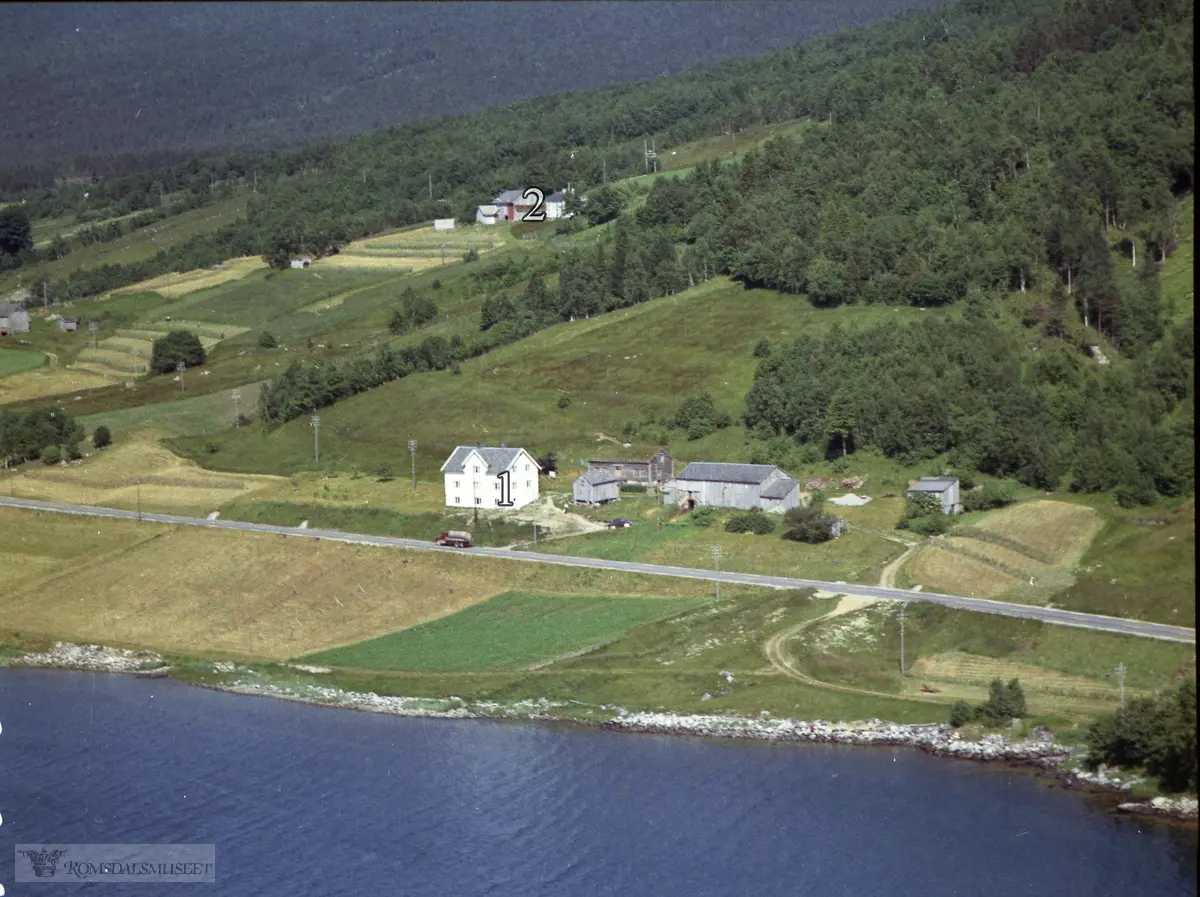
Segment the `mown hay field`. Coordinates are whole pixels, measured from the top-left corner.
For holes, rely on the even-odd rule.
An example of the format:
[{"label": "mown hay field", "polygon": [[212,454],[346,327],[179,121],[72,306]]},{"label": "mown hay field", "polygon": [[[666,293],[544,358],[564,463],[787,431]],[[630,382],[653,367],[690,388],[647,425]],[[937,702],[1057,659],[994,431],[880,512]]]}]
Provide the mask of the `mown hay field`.
[{"label": "mown hay field", "polygon": [[46,357],[41,351],[23,348],[3,347],[0,351],[0,378],[9,376],[38,368],[45,363]]},{"label": "mown hay field", "polygon": [[380,670],[448,672],[515,669],[613,641],[631,628],[691,609],[708,602],[708,598],[672,599],[652,597],[566,596],[508,592],[446,617],[379,638],[307,656],[307,662]]},{"label": "mown hay field", "polygon": [[481,255],[506,244],[506,235],[501,227],[465,226],[460,224],[450,231],[439,232],[431,225],[354,241],[342,248],[338,254],[317,260],[313,268],[357,268],[377,270],[409,270],[416,272],[461,261],[463,254],[473,249]]},{"label": "mown hay field", "polygon": [[109,378],[86,370],[60,367],[56,368],[44,367],[0,379],[0,405],[21,403],[109,386],[112,382]]},{"label": "mown hay field", "polygon": [[260,257],[240,257],[228,260],[215,268],[196,269],[186,272],[161,275],[114,291],[108,295],[117,296],[141,292],[156,292],[168,298],[175,298],[241,278],[256,271],[262,270],[267,267]]},{"label": "mown hay field", "polygon": [[[211,394],[96,413],[79,418],[79,422],[91,433],[99,425],[108,426],[119,445],[129,430],[148,425],[172,435],[197,436],[221,431],[235,426],[235,407],[231,392],[222,390]],[[262,383],[258,382],[238,387],[240,397],[236,412],[248,416],[254,413]]]},{"label": "mown hay field", "polygon": [[100,521],[0,508],[0,527],[8,549],[20,555],[62,557],[62,561],[40,578],[32,576],[17,588],[6,588],[0,603],[4,629],[64,640],[138,646],[190,654],[227,654],[284,659],[374,638],[450,614],[509,590],[561,596],[659,595],[668,598],[697,598],[708,593],[705,584],[657,577],[317,541],[292,537],[120,521]]},{"label": "mown hay field", "polygon": [[48,466],[29,464],[18,474],[10,474],[4,481],[9,496],[67,503],[86,504],[172,513],[208,514],[228,502],[276,484],[278,477],[210,472],[175,455],[154,440],[162,431],[144,429],[136,432],[129,431],[110,448],[91,452],[81,463]]},{"label": "mown hay field", "polygon": [[1094,510],[1085,506],[1050,500],[1035,500],[1020,503],[992,512],[982,517],[976,525],[981,529],[998,533],[1037,551],[1048,552],[1054,559],[1056,565],[1071,566],[1078,562],[1103,523],[1101,516]]}]

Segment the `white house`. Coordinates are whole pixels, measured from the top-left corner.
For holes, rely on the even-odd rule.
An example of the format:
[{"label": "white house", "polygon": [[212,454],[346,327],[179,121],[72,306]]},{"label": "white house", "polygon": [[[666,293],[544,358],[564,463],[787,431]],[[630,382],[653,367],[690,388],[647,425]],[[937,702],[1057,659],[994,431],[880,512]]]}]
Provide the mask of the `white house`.
[{"label": "white house", "polygon": [[499,509],[518,509],[536,501],[539,495],[538,477],[540,469],[535,459],[523,448],[475,446],[457,446],[441,468],[445,479],[446,506],[460,508]]}]

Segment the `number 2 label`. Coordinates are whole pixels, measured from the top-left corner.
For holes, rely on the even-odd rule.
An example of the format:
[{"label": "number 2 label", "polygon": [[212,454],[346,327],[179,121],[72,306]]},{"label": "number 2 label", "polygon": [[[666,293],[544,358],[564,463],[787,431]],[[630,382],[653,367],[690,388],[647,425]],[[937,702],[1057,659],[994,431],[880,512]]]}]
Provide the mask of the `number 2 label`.
[{"label": "number 2 label", "polygon": [[542,222],[546,220],[546,213],[544,207],[544,195],[543,191],[536,187],[526,188],[523,194],[523,198],[527,200],[532,197],[534,200],[533,207],[522,216],[522,221],[537,222]]}]

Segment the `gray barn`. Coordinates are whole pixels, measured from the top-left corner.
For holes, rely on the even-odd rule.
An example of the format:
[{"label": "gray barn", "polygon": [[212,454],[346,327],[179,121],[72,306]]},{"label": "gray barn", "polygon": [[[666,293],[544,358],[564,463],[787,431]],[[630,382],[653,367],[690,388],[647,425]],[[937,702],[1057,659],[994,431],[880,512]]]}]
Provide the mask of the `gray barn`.
[{"label": "gray barn", "polygon": [[962,506],[960,500],[959,478],[943,477],[923,477],[911,484],[907,490],[908,494],[919,493],[935,494],[939,497],[943,513],[950,515],[962,513]]},{"label": "gray barn", "polygon": [[601,470],[584,472],[576,478],[573,484],[573,493],[575,502],[581,504],[598,505],[620,500],[620,480],[614,474]]},{"label": "gray barn", "polygon": [[668,482],[664,490],[664,503],[686,507],[707,506],[780,512],[800,506],[799,484],[775,465],[692,462],[676,478]]},{"label": "gray barn", "polygon": [[590,472],[606,472],[616,477],[620,482],[660,487],[674,475],[673,458],[665,449],[661,449],[647,461],[612,460],[588,460],[588,468]]}]

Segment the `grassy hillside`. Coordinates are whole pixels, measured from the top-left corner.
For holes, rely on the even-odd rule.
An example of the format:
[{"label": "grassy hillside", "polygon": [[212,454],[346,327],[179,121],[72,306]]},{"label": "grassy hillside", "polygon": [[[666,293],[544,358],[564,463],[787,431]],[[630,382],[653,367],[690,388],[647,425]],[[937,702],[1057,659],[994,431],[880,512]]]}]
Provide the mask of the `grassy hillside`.
[{"label": "grassy hillside", "polygon": [[[736,417],[758,361],[751,353],[757,340],[785,341],[805,331],[825,329],[835,322],[863,324],[915,319],[925,312],[887,308],[815,310],[804,300],[764,291],[749,292],[727,281],[715,280],[688,291],[600,317],[557,325],[525,340],[462,364],[462,374],[443,372],[412,376],[340,403],[322,412],[323,455],[340,468],[352,462],[367,466],[396,458],[396,445],[410,437],[419,439],[418,477],[431,479],[455,445],[474,441],[519,443],[538,454],[550,450],[573,466],[622,439],[623,424],[647,414],[673,413],[684,396],[703,390],[711,392],[719,405]],[[224,433],[212,438],[220,450],[203,459],[195,441],[182,440],[174,444],[207,465],[229,470],[291,472],[311,467],[311,432],[305,417],[271,432]],[[736,458],[742,453],[743,430],[736,426],[693,444],[673,437],[671,450],[685,457],[716,456]],[[562,391],[570,393],[571,404],[565,411],[557,406]],[[639,454],[652,450],[648,444],[629,448]]]}]

